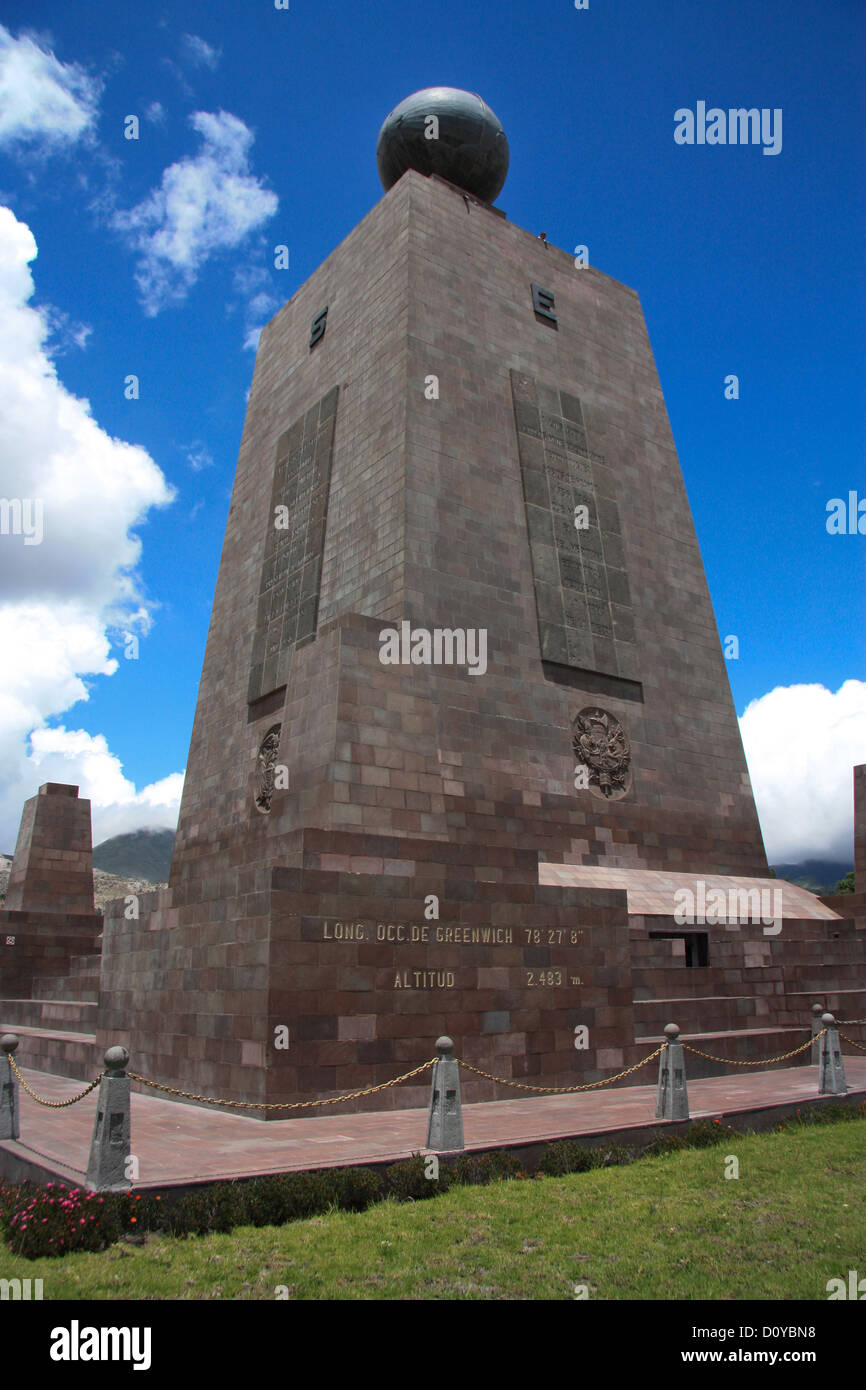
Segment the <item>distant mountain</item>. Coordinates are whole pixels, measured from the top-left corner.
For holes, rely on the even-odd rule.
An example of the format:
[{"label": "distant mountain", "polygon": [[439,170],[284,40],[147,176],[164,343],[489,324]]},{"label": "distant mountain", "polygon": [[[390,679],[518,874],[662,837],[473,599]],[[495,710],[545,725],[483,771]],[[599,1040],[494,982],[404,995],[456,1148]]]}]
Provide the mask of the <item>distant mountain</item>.
[{"label": "distant mountain", "polygon": [[814,859],[803,861],[798,864],[777,864],[773,866],[777,877],[802,886],[819,895],[826,895],[834,893],[837,883],[854,867],[851,862]]},{"label": "distant mountain", "polygon": [[140,831],[114,836],[94,848],[93,855],[94,867],[105,872],[129,878],[138,878],[153,883],[167,882],[176,833],[168,829],[144,829]]},{"label": "distant mountain", "polygon": [[[93,859],[95,869],[129,879],[140,879],[155,884],[167,882],[176,832],[167,829],[145,830],[114,836],[95,847]],[[777,877],[802,886],[819,895],[834,893],[837,883],[854,867],[850,862],[811,859],[797,863],[777,864],[773,866]],[[0,870],[5,869],[7,876],[10,865],[0,863]],[[4,857],[11,861],[11,855]]]}]

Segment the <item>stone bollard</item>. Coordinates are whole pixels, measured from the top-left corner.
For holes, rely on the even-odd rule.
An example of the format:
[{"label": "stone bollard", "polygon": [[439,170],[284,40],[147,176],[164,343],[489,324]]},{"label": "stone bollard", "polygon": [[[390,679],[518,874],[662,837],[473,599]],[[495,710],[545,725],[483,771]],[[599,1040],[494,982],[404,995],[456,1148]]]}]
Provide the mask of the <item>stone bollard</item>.
[{"label": "stone bollard", "polygon": [[126,1191],[132,1186],[127,1169],[127,1160],[130,1154],[130,1082],[125,1070],[130,1054],[124,1046],[113,1046],[104,1053],[105,1072],[100,1083],[97,1114],[86,1177],[86,1185],[92,1191]]},{"label": "stone bollard", "polygon": [[821,1055],[819,1060],[818,1083],[819,1094],[829,1094],[840,1095],[848,1093],[838,1031],[832,1014],[824,1013],[821,1019],[821,1025],[828,1030],[820,1040]]},{"label": "stone bollard", "polygon": [[677,1025],[669,1024],[663,1029],[669,1045],[660,1054],[656,1113],[656,1117],[671,1120],[689,1120],[689,1112],[683,1048],[678,1040],[680,1031]]},{"label": "stone bollard", "polygon": [[817,1035],[822,1029],[823,1025],[821,1021],[821,1017],[824,1011],[824,1005],[815,1002],[812,1007],[812,1012],[811,1029],[813,1040],[810,1057],[812,1065],[818,1065],[820,1061],[821,1047],[821,1041],[817,1040]]},{"label": "stone bollard", "polygon": [[19,1084],[11,1068],[10,1059],[19,1046],[19,1038],[13,1034],[4,1034],[0,1039],[0,1048],[3,1054],[0,1060],[0,1140],[9,1139],[17,1140],[20,1134],[19,1111]]},{"label": "stone bollard", "polygon": [[453,1055],[454,1042],[448,1036],[440,1036],[435,1044],[439,1055],[433,1066],[429,1107],[426,1149],[437,1152],[463,1152],[464,1146],[459,1071],[459,1065]]}]

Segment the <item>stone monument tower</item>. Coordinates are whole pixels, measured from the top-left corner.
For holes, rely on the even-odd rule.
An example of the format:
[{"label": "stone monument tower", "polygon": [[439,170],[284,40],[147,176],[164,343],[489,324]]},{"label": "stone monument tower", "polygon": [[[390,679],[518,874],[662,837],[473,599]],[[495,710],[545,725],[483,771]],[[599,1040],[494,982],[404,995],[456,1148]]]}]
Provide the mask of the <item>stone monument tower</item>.
[{"label": "stone monument tower", "polygon": [[[145,922],[106,921],[104,1035],[116,1040],[146,980],[145,1048],[152,1075],[177,1074],[185,1051],[199,1085],[224,1094],[280,1101],[383,1081],[425,1057],[438,1033],[454,1035],[464,1057],[497,1072],[568,1084],[579,1064],[590,1078],[632,1038],[627,903],[621,890],[540,884],[538,863],[765,874],[766,862],[710,599],[643,317],[635,293],[513,224],[493,204],[508,170],[508,144],[497,117],[477,96],[437,87],[403,101],[382,126],[377,159],[386,194],[265,328],[260,339],[200,685],[169,891]],[[574,1051],[574,1028],[595,1023],[592,1055]],[[419,1099],[413,1089],[390,1093],[399,1105]],[[281,1024],[291,1040],[282,1052],[272,1042]]]},{"label": "stone monument tower", "polygon": [[511,223],[492,204],[508,170],[508,144],[497,119],[479,97],[435,87],[403,102],[384,123],[377,151],[386,195],[265,328],[259,345],[196,712],[171,882],[177,887],[219,869],[242,843],[241,863],[285,864],[286,836],[305,829],[421,837],[434,842],[539,851],[580,863],[766,873],[766,863],[722,653],[689,508],[640,306],[635,293]]},{"label": "stone monument tower", "polygon": [[[709,949],[673,923],[673,892],[704,877],[768,886],[766,860],[707,584],[638,295],[512,222],[494,205],[508,170],[508,144],[498,119],[478,96],[434,87],[403,101],[382,126],[377,159],[386,193],[261,333],[207,641],[169,889],[143,902],[136,920],[119,905],[106,913],[97,1044],[127,1042],[142,1073],[210,1096],[276,1102],[335,1095],[387,1081],[430,1057],[436,1036],[450,1034],[462,1058],[497,1075],[553,1086],[594,1079],[642,1055],[632,966],[680,967]],[[709,948],[713,966],[767,963],[775,946],[755,924]],[[397,1087],[346,1107],[421,1104],[424,1085]],[[792,921],[835,914],[801,891],[784,906]],[[486,1083],[468,1082],[468,1099],[493,1099]]]}]

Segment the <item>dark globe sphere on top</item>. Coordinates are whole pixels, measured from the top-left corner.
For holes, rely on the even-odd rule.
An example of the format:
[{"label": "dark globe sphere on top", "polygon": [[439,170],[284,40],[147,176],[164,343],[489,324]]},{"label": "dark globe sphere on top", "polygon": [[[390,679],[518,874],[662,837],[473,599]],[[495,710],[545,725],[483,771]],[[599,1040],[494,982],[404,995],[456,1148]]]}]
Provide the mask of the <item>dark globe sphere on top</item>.
[{"label": "dark globe sphere on top", "polygon": [[[496,115],[477,94],[450,87],[430,87],[414,93],[396,106],[382,125],[377,144],[377,162],[380,179],[387,192],[409,168],[426,175],[437,174],[485,202],[492,203],[503,187],[509,166],[509,150],[506,135]],[[431,116],[438,120],[438,138],[430,138],[437,131]]]}]

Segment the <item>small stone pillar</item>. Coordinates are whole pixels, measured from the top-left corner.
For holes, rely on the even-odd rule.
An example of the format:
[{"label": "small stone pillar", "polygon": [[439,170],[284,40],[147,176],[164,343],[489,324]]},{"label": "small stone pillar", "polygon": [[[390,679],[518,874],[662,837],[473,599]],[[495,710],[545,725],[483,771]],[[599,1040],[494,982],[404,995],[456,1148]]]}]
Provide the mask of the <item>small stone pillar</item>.
[{"label": "small stone pillar", "polygon": [[4,1034],[0,1039],[0,1048],[2,1052],[0,1059],[0,1140],[19,1138],[20,1131],[19,1116],[19,1084],[10,1065],[10,1058],[19,1046],[19,1038],[13,1034]]},{"label": "small stone pillar", "polygon": [[129,1060],[129,1052],[124,1046],[112,1046],[104,1054],[105,1071],[99,1086],[98,1107],[85,1183],[91,1191],[125,1191],[131,1187],[127,1163],[130,1152],[130,1082],[125,1070]]},{"label": "small stone pillar", "polygon": [[668,1044],[660,1054],[656,1114],[657,1118],[672,1120],[689,1120],[689,1112],[683,1048],[679,1040],[680,1030],[676,1024],[668,1024],[664,1030]]},{"label": "small stone pillar", "polygon": [[817,1034],[821,1032],[824,1026],[821,1020],[824,1010],[824,1006],[817,1002],[812,1007],[811,1031],[813,1039],[810,1057],[812,1065],[818,1065],[820,1060],[821,1048],[821,1040],[817,1040]]},{"label": "small stone pillar", "polygon": [[453,1055],[454,1044],[450,1037],[440,1036],[435,1045],[439,1055],[433,1066],[428,1121],[426,1148],[438,1152],[463,1152],[464,1141],[459,1074],[459,1065]]},{"label": "small stone pillar", "polygon": [[818,1084],[819,1094],[829,1094],[842,1095],[848,1093],[838,1031],[833,1014],[825,1013],[821,1019],[821,1025],[828,1030],[820,1040],[821,1051],[819,1061]]},{"label": "small stone pillar", "polygon": [[50,911],[66,914],[94,914],[94,896],[90,800],[79,798],[77,786],[47,782],[25,803],[6,892],[5,909],[12,910]]}]

